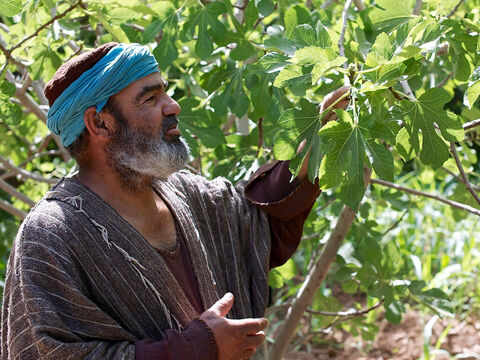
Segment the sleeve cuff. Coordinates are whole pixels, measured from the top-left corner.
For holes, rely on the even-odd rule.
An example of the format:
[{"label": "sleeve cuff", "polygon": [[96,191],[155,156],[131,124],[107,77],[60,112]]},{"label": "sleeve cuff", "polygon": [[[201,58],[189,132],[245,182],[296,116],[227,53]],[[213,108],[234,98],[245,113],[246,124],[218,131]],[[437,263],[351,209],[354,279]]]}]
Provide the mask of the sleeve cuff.
[{"label": "sleeve cuff", "polygon": [[[290,183],[291,174],[288,168],[289,162],[276,162],[262,166],[254,175],[245,188],[245,196],[254,205],[273,217],[283,220],[288,220],[293,218],[311,208],[312,204],[321,192],[318,186],[318,181],[312,183],[307,179],[300,182],[296,179]],[[281,199],[275,198],[275,194],[281,194]]]},{"label": "sleeve cuff", "polygon": [[135,360],[172,360],[176,359],[189,360],[218,360],[218,349],[213,332],[204,321],[200,319],[193,320],[182,332],[172,329],[166,330],[164,339],[159,341],[152,339],[146,339],[135,342]]},{"label": "sleeve cuff", "polygon": [[[197,354],[199,353],[206,354],[210,354],[208,360],[218,360],[218,348],[213,331],[209,328],[205,321],[199,318],[197,318],[188,325],[182,333],[186,340],[190,345],[193,354]],[[207,360],[207,357],[204,359]]]}]

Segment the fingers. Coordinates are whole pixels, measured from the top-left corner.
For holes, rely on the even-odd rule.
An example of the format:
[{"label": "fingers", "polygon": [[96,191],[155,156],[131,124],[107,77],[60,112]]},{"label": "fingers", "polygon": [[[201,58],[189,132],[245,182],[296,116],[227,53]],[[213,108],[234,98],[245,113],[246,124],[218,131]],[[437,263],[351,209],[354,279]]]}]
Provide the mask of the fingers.
[{"label": "fingers", "polygon": [[[342,86],[342,87],[327,95],[322,102],[320,112],[322,112],[336,102],[340,97],[344,95],[350,91],[350,86]],[[336,105],[335,103],[334,109],[346,109],[349,103],[349,96],[339,101]],[[328,122],[332,120],[336,120],[337,116],[335,112],[331,111],[322,119],[322,125],[324,125]]]},{"label": "fingers", "polygon": [[227,315],[231,308],[232,308],[234,300],[233,294],[230,293],[226,293],[223,297],[214,304],[211,308],[207,310],[214,312],[216,315],[221,316],[223,317]]},{"label": "fingers", "polygon": [[350,87],[348,86],[342,86],[334,91],[325,96],[325,97],[322,103],[322,108],[325,109],[329,107],[331,105],[339,98],[343,95],[350,91]]},{"label": "fingers", "polygon": [[263,330],[267,327],[269,321],[265,318],[259,318],[257,319],[246,319],[240,320],[240,322],[239,326],[242,326],[243,330],[245,331],[247,335],[253,335]]}]

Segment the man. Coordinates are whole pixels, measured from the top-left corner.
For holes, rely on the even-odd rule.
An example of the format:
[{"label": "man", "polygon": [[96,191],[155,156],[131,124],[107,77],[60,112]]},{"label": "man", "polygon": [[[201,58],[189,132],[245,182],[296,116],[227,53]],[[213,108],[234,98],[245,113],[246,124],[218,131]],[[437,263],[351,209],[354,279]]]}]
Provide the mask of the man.
[{"label": "man", "polygon": [[245,359],[251,357],[264,339],[267,321],[262,317],[268,297],[268,269],[286,261],[298,246],[304,221],[319,193],[318,187],[306,180],[306,165],[292,184],[286,163],[271,164],[261,169],[248,183],[234,186],[224,179],[209,181],[181,170],[190,155],[177,127],[178,104],[166,94],[164,81],[157,70],[157,63],[148,49],[138,45],[109,43],[64,64],[46,86],[45,92],[50,104],[47,126],[56,133],[78,162],[79,173],[58,182],[32,210],[22,225],[14,244],[8,266],[2,312],[1,359]]}]

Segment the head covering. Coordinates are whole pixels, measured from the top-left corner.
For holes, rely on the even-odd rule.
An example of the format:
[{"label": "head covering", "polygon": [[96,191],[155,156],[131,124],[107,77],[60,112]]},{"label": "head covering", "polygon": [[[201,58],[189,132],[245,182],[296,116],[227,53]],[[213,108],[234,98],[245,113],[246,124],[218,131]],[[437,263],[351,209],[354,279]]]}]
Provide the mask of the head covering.
[{"label": "head covering", "polygon": [[109,97],[119,92],[130,84],[146,76],[158,71],[158,64],[153,55],[148,48],[137,44],[126,44],[108,43],[98,48],[62,65],[53,78],[45,87],[45,94],[50,104],[50,109],[47,116],[47,126],[54,133],[58,135],[65,146],[71,145],[81,133],[85,127],[83,115],[86,109],[91,106],[95,106],[98,112],[102,110]]}]

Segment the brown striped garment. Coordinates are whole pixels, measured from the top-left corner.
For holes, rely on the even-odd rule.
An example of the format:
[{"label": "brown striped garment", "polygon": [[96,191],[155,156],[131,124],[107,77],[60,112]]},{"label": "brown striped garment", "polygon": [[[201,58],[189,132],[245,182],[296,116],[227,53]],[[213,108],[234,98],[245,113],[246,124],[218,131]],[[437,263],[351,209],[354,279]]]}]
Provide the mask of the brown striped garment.
[{"label": "brown striped garment", "polygon": [[[166,329],[182,329],[198,316],[160,254],[129,224],[109,205],[74,178],[65,178],[52,188],[27,216],[14,243],[8,265],[2,312],[1,359],[135,359],[135,341],[148,338],[161,339]],[[199,176],[183,171],[172,175],[166,182],[154,182],[153,187],[171,209],[179,225],[189,252],[203,307],[207,309],[228,291],[235,295],[235,303],[228,315],[232,318],[260,317],[265,312],[268,290],[268,261],[270,253],[270,235],[267,215],[247,201],[243,194],[244,182],[235,186],[221,177],[210,182]]]}]

